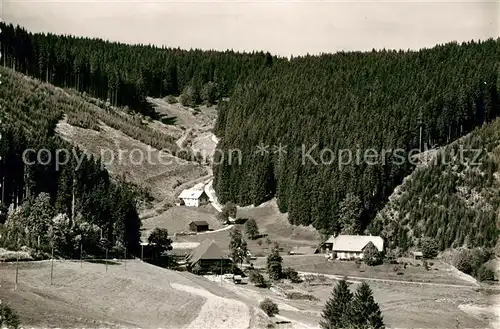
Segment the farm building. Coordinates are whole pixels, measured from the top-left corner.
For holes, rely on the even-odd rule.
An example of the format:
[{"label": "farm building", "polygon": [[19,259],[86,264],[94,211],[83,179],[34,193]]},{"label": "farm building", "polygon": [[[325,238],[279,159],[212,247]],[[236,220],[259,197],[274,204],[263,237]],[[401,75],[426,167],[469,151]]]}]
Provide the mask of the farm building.
[{"label": "farm building", "polygon": [[172,242],[171,247],[172,245],[172,250],[168,252],[170,255],[179,260],[184,259],[189,255],[191,251],[200,245],[200,243],[196,242]]},{"label": "farm building", "polygon": [[420,251],[413,251],[412,253],[415,260],[421,260],[423,257],[423,253]]},{"label": "farm building", "polygon": [[331,252],[335,252],[338,259],[363,259],[363,252],[365,248],[370,242],[377,248],[379,252],[383,251],[384,243],[383,239],[379,236],[363,235],[340,235],[336,237],[331,237],[322,245],[321,250],[327,253]]},{"label": "farm building", "polygon": [[209,229],[209,224],[205,221],[193,221],[189,223],[189,229],[192,231],[197,232],[201,232],[208,231]]},{"label": "farm building", "polygon": [[208,240],[208,239],[204,241],[197,247],[187,256],[186,261],[188,265],[191,269],[197,268],[200,273],[214,272],[215,273],[227,273],[231,272],[232,268],[232,260],[225,256],[221,249],[217,246],[213,240]]},{"label": "farm building", "polygon": [[180,199],[180,204],[183,205],[191,207],[198,207],[202,205],[208,203],[209,199],[207,195],[203,189],[201,190],[186,189],[181,192],[178,198]]}]

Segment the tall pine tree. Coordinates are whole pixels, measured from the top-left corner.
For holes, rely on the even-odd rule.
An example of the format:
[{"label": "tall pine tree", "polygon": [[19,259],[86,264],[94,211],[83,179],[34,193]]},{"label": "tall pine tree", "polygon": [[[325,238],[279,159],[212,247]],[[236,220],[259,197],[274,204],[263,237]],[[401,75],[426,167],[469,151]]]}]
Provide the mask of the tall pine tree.
[{"label": "tall pine tree", "polygon": [[372,290],[366,282],[362,282],[358,287],[352,301],[351,316],[351,320],[355,327],[361,329],[380,329],[385,328],[382,315],[378,304],[374,301]]},{"label": "tall pine tree", "polygon": [[327,302],[323,311],[320,323],[321,328],[325,329],[348,328],[350,327],[351,309],[351,303],[353,296],[349,289],[346,280],[340,280],[333,290],[331,298]]}]

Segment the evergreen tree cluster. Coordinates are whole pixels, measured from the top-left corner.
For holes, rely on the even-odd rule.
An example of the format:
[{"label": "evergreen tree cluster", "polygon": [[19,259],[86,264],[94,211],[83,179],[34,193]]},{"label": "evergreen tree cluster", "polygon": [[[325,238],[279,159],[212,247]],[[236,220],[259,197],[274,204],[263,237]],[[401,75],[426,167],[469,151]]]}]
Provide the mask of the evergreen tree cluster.
[{"label": "evergreen tree cluster", "polygon": [[245,76],[271,65],[277,58],[262,52],[249,54],[230,51],[221,52],[215,51],[185,50],[144,45],[129,45],[95,39],[40,33],[31,33],[20,27],[10,24],[0,23],[2,34],[1,48],[3,65],[46,82],[62,87],[69,87],[103,100],[108,100],[114,106],[127,106],[145,115],[155,117],[155,113],[147,103],[146,96],[157,97],[183,94],[183,98],[191,105],[203,102],[210,104],[215,102],[217,98],[230,96],[240,76]]},{"label": "evergreen tree cluster", "polygon": [[[442,145],[448,143],[497,117],[500,110],[500,41],[488,40],[483,42],[451,43],[417,51],[384,51],[339,53],[330,55],[300,57],[273,65],[270,69],[261,71],[238,84],[229,101],[219,103],[215,132],[221,139],[216,154],[214,170],[214,187],[221,202],[231,201],[243,206],[257,204],[276,196],[280,211],[288,213],[289,221],[295,225],[311,225],[323,232],[333,234],[344,232],[355,234],[364,232],[394,189],[415,168],[409,160],[412,150],[424,150],[425,145]],[[441,219],[434,216],[435,225],[426,225],[425,229],[437,231]],[[229,156],[235,149],[241,152],[240,163]],[[466,221],[465,217],[455,216],[449,223]],[[376,158],[366,157],[364,152],[374,149]],[[444,239],[454,239],[455,235],[442,232]],[[352,161],[348,162],[347,150],[352,156]],[[478,239],[484,242],[489,238],[484,236]],[[433,180],[432,184],[440,184],[441,180]]]},{"label": "evergreen tree cluster", "polygon": [[[77,241],[91,250],[94,243],[95,227],[102,231],[102,236],[115,246],[127,247],[130,252],[138,251],[140,234],[140,222],[136,208],[136,189],[128,184],[112,180],[98,159],[85,154],[55,134],[56,123],[71,109],[78,110],[74,107],[76,100],[55,89],[5,69],[1,69],[2,83],[0,90],[0,117],[2,121],[0,147],[0,157],[1,201],[4,208],[13,208],[7,216],[6,224],[9,228],[9,240],[4,242],[15,248],[24,245],[48,250],[54,242],[61,247],[57,252],[64,256],[72,256],[76,252],[72,245]],[[58,153],[62,162],[58,167],[55,162]],[[70,153],[62,153],[61,149]]]},{"label": "evergreen tree cluster", "polygon": [[438,250],[463,247],[469,248],[480,247],[490,248],[495,247],[500,233],[500,222],[497,215],[500,208],[500,183],[498,179],[498,170],[500,163],[500,153],[498,149],[500,142],[500,120],[496,119],[438,151],[428,163],[417,169],[401,187],[396,198],[390,201],[376,217],[371,228],[373,233],[380,234],[389,241],[389,249],[407,250],[412,247],[426,249],[429,239],[434,240]]},{"label": "evergreen tree cluster", "polygon": [[322,319],[320,323],[321,328],[326,329],[343,329],[348,328],[371,329],[381,329],[385,328],[382,315],[378,305],[374,300],[372,291],[369,285],[365,282],[361,283],[354,294],[349,290],[348,283],[344,280],[340,280],[333,290],[331,298],[327,301],[322,314]]}]

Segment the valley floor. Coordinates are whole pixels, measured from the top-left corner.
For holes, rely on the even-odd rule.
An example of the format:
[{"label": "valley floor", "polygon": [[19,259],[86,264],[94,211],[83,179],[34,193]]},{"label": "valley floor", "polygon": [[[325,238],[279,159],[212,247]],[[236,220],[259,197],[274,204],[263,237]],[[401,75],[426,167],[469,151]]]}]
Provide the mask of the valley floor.
[{"label": "valley floor", "polygon": [[[257,288],[251,284],[237,285],[218,276],[199,277],[185,272],[170,271],[134,260],[107,266],[103,264],[73,261],[54,261],[53,284],[50,284],[51,261],[19,263],[18,290],[15,292],[15,263],[4,263],[0,265],[0,296],[19,313],[24,326],[50,326],[67,327],[84,326],[114,328],[219,328],[265,328],[269,320],[258,307],[260,301],[267,297],[275,301],[281,313],[273,319],[279,329],[308,329],[317,328],[323,306],[329,297],[338,277],[327,275],[321,279],[292,285],[284,283],[270,289]],[[456,281],[456,287],[445,284],[418,284],[410,282],[386,282],[368,278],[349,279],[352,289],[363,279],[368,281],[380,306],[388,328],[455,328],[458,322],[460,328],[494,328],[494,298],[499,295],[485,295],[484,291],[465,281]],[[279,292],[291,289],[313,296],[313,300],[289,299]],[[443,272],[442,277],[449,275],[450,281],[459,279]],[[289,257],[285,257],[285,265],[290,263]]]}]

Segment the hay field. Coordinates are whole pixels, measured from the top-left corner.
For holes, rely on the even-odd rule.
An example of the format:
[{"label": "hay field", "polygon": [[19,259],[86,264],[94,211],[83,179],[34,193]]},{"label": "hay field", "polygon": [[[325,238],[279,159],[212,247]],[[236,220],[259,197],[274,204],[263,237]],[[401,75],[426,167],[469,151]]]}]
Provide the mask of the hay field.
[{"label": "hay field", "polygon": [[[15,263],[0,263],[0,299],[11,306],[18,312],[24,326],[49,327],[74,327],[83,326],[116,328],[120,327],[165,328],[184,328],[199,324],[201,320],[207,320],[207,314],[222,314],[230,310],[239,323],[244,323],[247,328],[250,322],[250,310],[244,303],[236,301],[236,294],[216,284],[190,274],[171,271],[137,261],[128,261],[126,265],[109,265],[107,274],[104,264],[88,263],[84,262],[82,268],[78,262],[64,261],[54,261],[54,271],[53,286],[50,285],[50,261],[21,263],[19,270],[19,283],[18,290],[14,292]],[[215,327],[227,326],[229,320],[212,316],[209,324]]]}]

